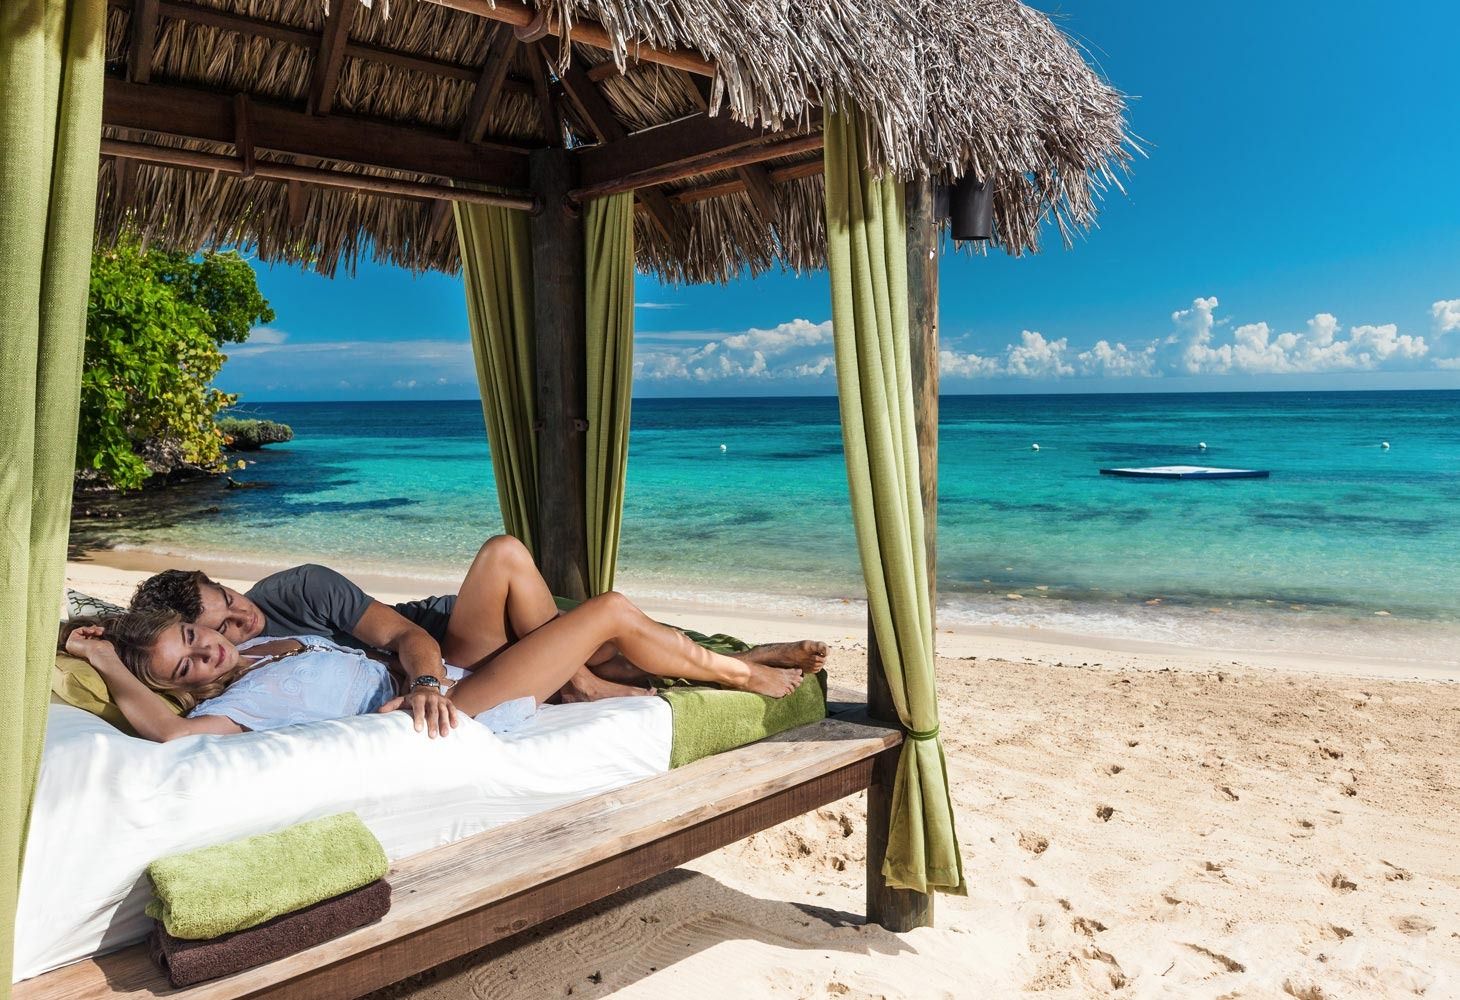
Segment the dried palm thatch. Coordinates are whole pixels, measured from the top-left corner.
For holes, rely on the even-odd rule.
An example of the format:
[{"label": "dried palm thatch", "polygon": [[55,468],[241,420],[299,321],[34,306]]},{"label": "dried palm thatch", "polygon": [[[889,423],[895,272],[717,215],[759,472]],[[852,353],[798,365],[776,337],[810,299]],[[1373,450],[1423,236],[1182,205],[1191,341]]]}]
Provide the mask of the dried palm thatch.
[{"label": "dried palm thatch", "polygon": [[[1088,67],[1077,49],[1047,17],[1013,0],[798,0],[540,0],[551,36],[511,47],[509,74],[484,126],[488,138],[531,147],[595,144],[603,133],[556,84],[571,65],[589,72],[622,133],[632,133],[706,110],[766,129],[814,128],[822,109],[855,109],[866,121],[864,159],[875,170],[952,179],[970,171],[995,185],[995,242],[1014,254],[1037,249],[1047,221],[1066,243],[1093,224],[1100,196],[1122,176],[1137,145],[1125,129],[1123,97]],[[327,273],[367,256],[419,270],[459,268],[454,237],[433,201],[312,187],[291,206],[281,183],[152,165],[102,170],[98,235],[106,241],[130,225],[166,246],[191,248],[228,243],[252,248],[264,259],[307,263]],[[803,271],[823,264],[822,182],[802,155],[761,164],[774,180],[767,219],[730,171],[665,183],[668,217],[640,212],[637,236],[640,268],[677,282],[721,281],[778,266]],[[505,25],[422,0],[394,0],[350,12],[349,42],[334,95],[335,112],[457,134],[468,116],[478,75]],[[175,14],[161,18],[151,65],[151,79],[305,106],[318,56],[308,43],[325,29],[328,12],[322,0],[187,0],[190,5],[290,29],[253,35]],[[698,51],[716,67],[712,81],[635,58],[639,45]],[[109,55],[119,73],[131,57],[133,0],[110,0]],[[608,50],[573,41],[574,28],[592,20],[607,30]],[[439,182],[439,178],[352,166],[367,175]],[[372,49],[417,57],[416,65],[370,57]],[[227,144],[173,143],[227,153]],[[320,162],[276,155],[277,160],[315,166]],[[111,138],[133,137],[109,126]]]}]

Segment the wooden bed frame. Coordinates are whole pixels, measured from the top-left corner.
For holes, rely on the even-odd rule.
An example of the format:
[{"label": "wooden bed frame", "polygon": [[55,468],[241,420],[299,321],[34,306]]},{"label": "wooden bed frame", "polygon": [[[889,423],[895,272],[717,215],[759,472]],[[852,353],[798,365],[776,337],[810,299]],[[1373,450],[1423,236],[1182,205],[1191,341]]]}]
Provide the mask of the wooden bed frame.
[{"label": "wooden bed frame", "polygon": [[84,1000],[167,996],[197,1000],[229,1000],[259,996],[347,1000],[396,982],[595,901],[776,824],[887,780],[902,739],[900,731],[867,723],[865,714],[844,714],[462,840],[397,862],[387,876],[393,888],[392,909],[382,920],[288,958],[182,990],[171,989],[141,945],[80,962],[14,985],[13,1000]]}]

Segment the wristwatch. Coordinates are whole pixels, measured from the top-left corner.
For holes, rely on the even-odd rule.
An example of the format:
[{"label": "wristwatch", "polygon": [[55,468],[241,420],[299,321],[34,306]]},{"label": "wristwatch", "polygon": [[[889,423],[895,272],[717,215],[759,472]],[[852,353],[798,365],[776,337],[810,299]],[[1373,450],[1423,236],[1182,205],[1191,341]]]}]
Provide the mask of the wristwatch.
[{"label": "wristwatch", "polygon": [[435,689],[439,693],[442,688],[440,679],[432,675],[422,675],[413,679],[408,690],[410,693],[419,688],[427,687]]}]

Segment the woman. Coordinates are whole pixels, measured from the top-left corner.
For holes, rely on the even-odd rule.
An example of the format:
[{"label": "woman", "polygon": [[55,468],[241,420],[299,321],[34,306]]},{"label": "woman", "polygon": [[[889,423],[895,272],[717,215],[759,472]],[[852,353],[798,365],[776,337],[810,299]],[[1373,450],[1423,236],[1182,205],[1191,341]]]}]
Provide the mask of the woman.
[{"label": "woman", "polygon": [[[406,697],[382,662],[319,637],[261,638],[236,646],[211,628],[185,622],[171,611],[153,610],[71,628],[64,641],[66,651],[88,660],[103,677],[117,705],[140,736],[160,742],[201,733],[227,734],[402,708]],[[621,594],[607,592],[540,626],[471,671],[455,671],[448,692],[454,727],[457,710],[475,717],[507,702],[530,697],[540,704],[557,691],[593,654],[609,643],[648,674],[709,682],[779,698],[793,692],[805,678],[802,669],[769,666],[712,652],[692,642],[683,633],[653,621]],[[184,704],[185,716],[175,715],[153,692],[165,692]],[[415,680],[431,686],[436,678]]]}]

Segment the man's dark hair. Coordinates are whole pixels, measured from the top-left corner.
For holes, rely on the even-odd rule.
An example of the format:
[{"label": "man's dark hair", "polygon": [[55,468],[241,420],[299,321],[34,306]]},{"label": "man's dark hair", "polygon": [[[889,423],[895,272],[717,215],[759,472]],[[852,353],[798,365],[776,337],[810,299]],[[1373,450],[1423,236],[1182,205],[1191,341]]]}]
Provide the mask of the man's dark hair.
[{"label": "man's dark hair", "polygon": [[201,589],[204,585],[216,587],[220,586],[203,573],[196,570],[190,571],[173,569],[161,572],[143,581],[134,592],[130,604],[132,610],[166,609],[179,615],[187,622],[195,622],[202,612]]}]

